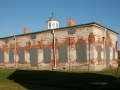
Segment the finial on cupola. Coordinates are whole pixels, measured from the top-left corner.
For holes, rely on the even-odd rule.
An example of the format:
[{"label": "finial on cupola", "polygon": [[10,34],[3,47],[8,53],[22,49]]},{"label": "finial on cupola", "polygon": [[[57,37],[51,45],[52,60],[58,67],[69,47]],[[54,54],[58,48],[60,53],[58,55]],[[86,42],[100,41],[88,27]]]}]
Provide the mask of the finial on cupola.
[{"label": "finial on cupola", "polygon": [[52,13],[52,17],[54,15],[53,11]]}]

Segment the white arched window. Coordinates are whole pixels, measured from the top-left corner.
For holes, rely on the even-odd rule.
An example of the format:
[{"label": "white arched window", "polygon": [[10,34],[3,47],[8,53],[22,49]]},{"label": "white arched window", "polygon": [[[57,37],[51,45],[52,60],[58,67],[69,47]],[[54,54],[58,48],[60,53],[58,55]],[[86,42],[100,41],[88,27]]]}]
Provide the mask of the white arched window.
[{"label": "white arched window", "polygon": [[55,23],[52,23],[53,27],[55,27]]},{"label": "white arched window", "polygon": [[58,28],[58,23],[56,23],[56,28]]},{"label": "white arched window", "polygon": [[51,23],[49,23],[49,27],[51,27]]}]

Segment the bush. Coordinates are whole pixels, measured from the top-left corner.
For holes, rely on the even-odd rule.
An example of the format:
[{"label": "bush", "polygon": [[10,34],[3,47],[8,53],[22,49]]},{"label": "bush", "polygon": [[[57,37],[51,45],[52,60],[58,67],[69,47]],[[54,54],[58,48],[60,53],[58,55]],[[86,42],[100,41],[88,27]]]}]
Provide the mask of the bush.
[{"label": "bush", "polygon": [[120,60],[120,51],[118,51],[118,60]]}]

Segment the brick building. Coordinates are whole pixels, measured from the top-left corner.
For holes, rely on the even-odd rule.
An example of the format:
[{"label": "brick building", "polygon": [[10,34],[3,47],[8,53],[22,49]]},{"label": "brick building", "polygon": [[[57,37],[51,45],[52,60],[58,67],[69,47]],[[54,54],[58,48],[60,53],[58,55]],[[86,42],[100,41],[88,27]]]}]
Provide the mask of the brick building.
[{"label": "brick building", "polygon": [[94,22],[84,24],[76,25],[74,20],[71,18],[68,19],[68,26],[66,27],[59,28],[59,21],[55,18],[53,14],[52,13],[52,17],[47,21],[48,29],[43,31],[40,31],[32,33],[29,32],[28,28],[24,28],[24,34],[19,35],[0,38],[0,67],[3,68],[7,68],[28,69],[49,70],[57,69],[55,70],[73,70],[96,71],[106,69],[111,67],[112,68],[116,68],[118,65],[118,52],[117,39],[118,33],[108,28]]}]

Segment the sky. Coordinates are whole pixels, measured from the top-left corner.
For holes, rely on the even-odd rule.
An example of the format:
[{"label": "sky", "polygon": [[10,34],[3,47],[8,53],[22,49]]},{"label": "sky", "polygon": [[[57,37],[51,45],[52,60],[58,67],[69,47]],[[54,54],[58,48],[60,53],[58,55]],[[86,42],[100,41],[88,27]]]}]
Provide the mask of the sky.
[{"label": "sky", "polygon": [[[68,18],[72,18],[75,19],[77,25],[78,24],[82,24],[86,23],[95,22],[100,24],[117,32],[120,33],[120,0],[0,0],[0,38],[3,37],[11,36],[21,34],[23,34],[23,31],[25,27],[29,29],[30,32],[34,32],[38,31],[45,30],[47,29],[47,25],[46,21],[51,17],[52,11],[54,14],[54,15],[60,23],[60,27],[64,27],[67,26],[67,20]],[[120,36],[118,36],[118,45],[120,51]]]}]

